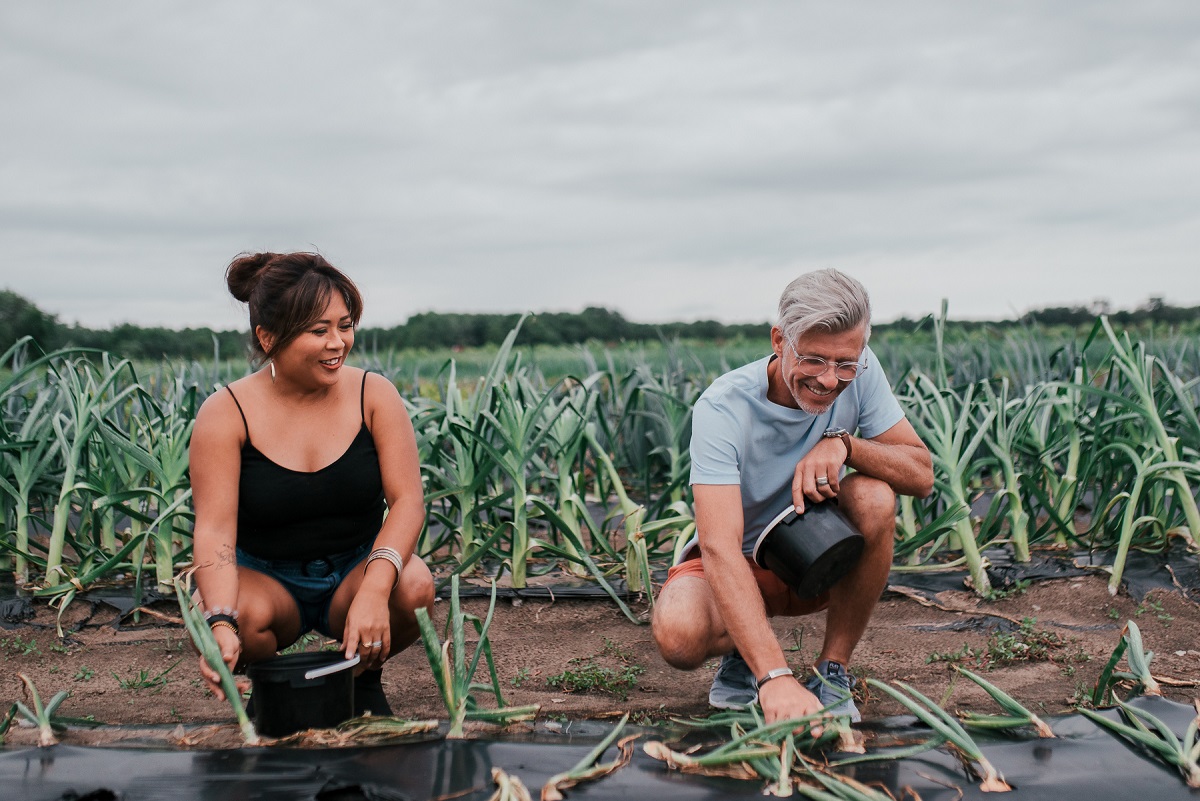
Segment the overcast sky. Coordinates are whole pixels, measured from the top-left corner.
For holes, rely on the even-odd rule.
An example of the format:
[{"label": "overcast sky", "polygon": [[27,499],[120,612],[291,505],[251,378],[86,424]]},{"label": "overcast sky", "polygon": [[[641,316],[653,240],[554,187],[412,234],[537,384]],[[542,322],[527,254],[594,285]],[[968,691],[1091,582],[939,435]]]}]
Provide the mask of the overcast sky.
[{"label": "overcast sky", "polygon": [[646,2],[167,2],[25,2],[0,4],[0,288],[11,288],[67,322],[242,328],[246,314],[224,291],[223,268],[238,251],[318,249],[359,283],[366,297],[365,325],[394,325],[418,311],[574,311],[600,304],[638,320],[769,320],[783,285],[800,272],[832,265],[862,280],[871,292],[877,320],[923,316],[948,298],[952,317],[1001,318],[1032,308],[1106,300],[1129,309],[1157,295],[1176,305],[1200,305],[1200,2],[1135,2]]}]

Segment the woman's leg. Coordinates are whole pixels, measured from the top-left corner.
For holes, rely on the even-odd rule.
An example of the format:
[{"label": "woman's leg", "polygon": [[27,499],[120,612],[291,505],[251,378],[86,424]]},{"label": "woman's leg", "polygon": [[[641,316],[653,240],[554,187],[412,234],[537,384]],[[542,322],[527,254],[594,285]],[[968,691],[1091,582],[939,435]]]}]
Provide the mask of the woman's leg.
[{"label": "woman's leg", "polygon": [[[401,577],[387,599],[391,632],[391,645],[389,657],[403,650],[419,638],[419,628],[416,621],[415,609],[428,607],[433,603],[434,585],[432,577],[426,565],[419,557],[413,556],[404,566]],[[364,571],[361,563],[350,570],[333,595],[329,610],[330,633],[340,638],[345,627],[346,616],[362,582]]]},{"label": "woman's leg", "polygon": [[238,624],[243,643],[241,664],[246,664],[274,657],[279,649],[286,647],[296,641],[301,633],[300,613],[296,602],[280,582],[260,572],[239,565]]}]

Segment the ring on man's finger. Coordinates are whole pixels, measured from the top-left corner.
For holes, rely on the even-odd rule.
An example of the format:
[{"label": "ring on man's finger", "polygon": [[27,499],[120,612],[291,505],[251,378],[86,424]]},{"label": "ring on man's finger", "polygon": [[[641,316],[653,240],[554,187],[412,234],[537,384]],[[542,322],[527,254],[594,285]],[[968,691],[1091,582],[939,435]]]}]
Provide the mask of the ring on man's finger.
[{"label": "ring on man's finger", "polygon": [[373,648],[380,648],[382,645],[382,641],[378,641],[374,642],[371,642],[367,644],[368,647]]},{"label": "ring on man's finger", "polygon": [[817,477],[815,482],[817,486],[829,486],[829,481],[828,477],[824,476]]}]

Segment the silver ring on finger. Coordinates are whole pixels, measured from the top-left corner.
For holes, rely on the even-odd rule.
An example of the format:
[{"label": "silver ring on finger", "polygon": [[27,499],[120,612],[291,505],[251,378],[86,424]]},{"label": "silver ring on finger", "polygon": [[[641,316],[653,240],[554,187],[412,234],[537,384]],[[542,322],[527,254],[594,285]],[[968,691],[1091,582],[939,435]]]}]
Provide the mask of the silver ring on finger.
[{"label": "silver ring on finger", "polygon": [[373,648],[382,648],[382,641],[377,641],[375,642],[368,643],[368,647]]},{"label": "silver ring on finger", "polygon": [[824,476],[817,477],[815,482],[817,487],[827,486],[830,484],[828,477]]}]

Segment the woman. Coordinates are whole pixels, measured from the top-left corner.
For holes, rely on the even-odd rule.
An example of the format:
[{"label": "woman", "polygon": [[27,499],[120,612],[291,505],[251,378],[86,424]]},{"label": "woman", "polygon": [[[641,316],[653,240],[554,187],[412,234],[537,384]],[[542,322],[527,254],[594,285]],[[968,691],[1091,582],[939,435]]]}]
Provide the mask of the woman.
[{"label": "woman", "polygon": [[[383,663],[418,638],[415,610],[433,603],[433,582],[427,567],[413,552],[425,515],[415,435],[397,389],[384,377],[345,365],[363,307],[356,285],[319,255],[263,253],[238,257],[227,267],[226,280],[233,297],[248,303],[253,347],[265,366],[207,398],[198,413],[189,451],[195,513],[194,556],[198,589],[224,660],[231,668],[271,657],[311,629],[341,640],[346,656],[362,656],[354,692],[359,713],[391,714],[379,680]],[[201,675],[216,695],[223,698],[217,674],[201,659]]]}]

